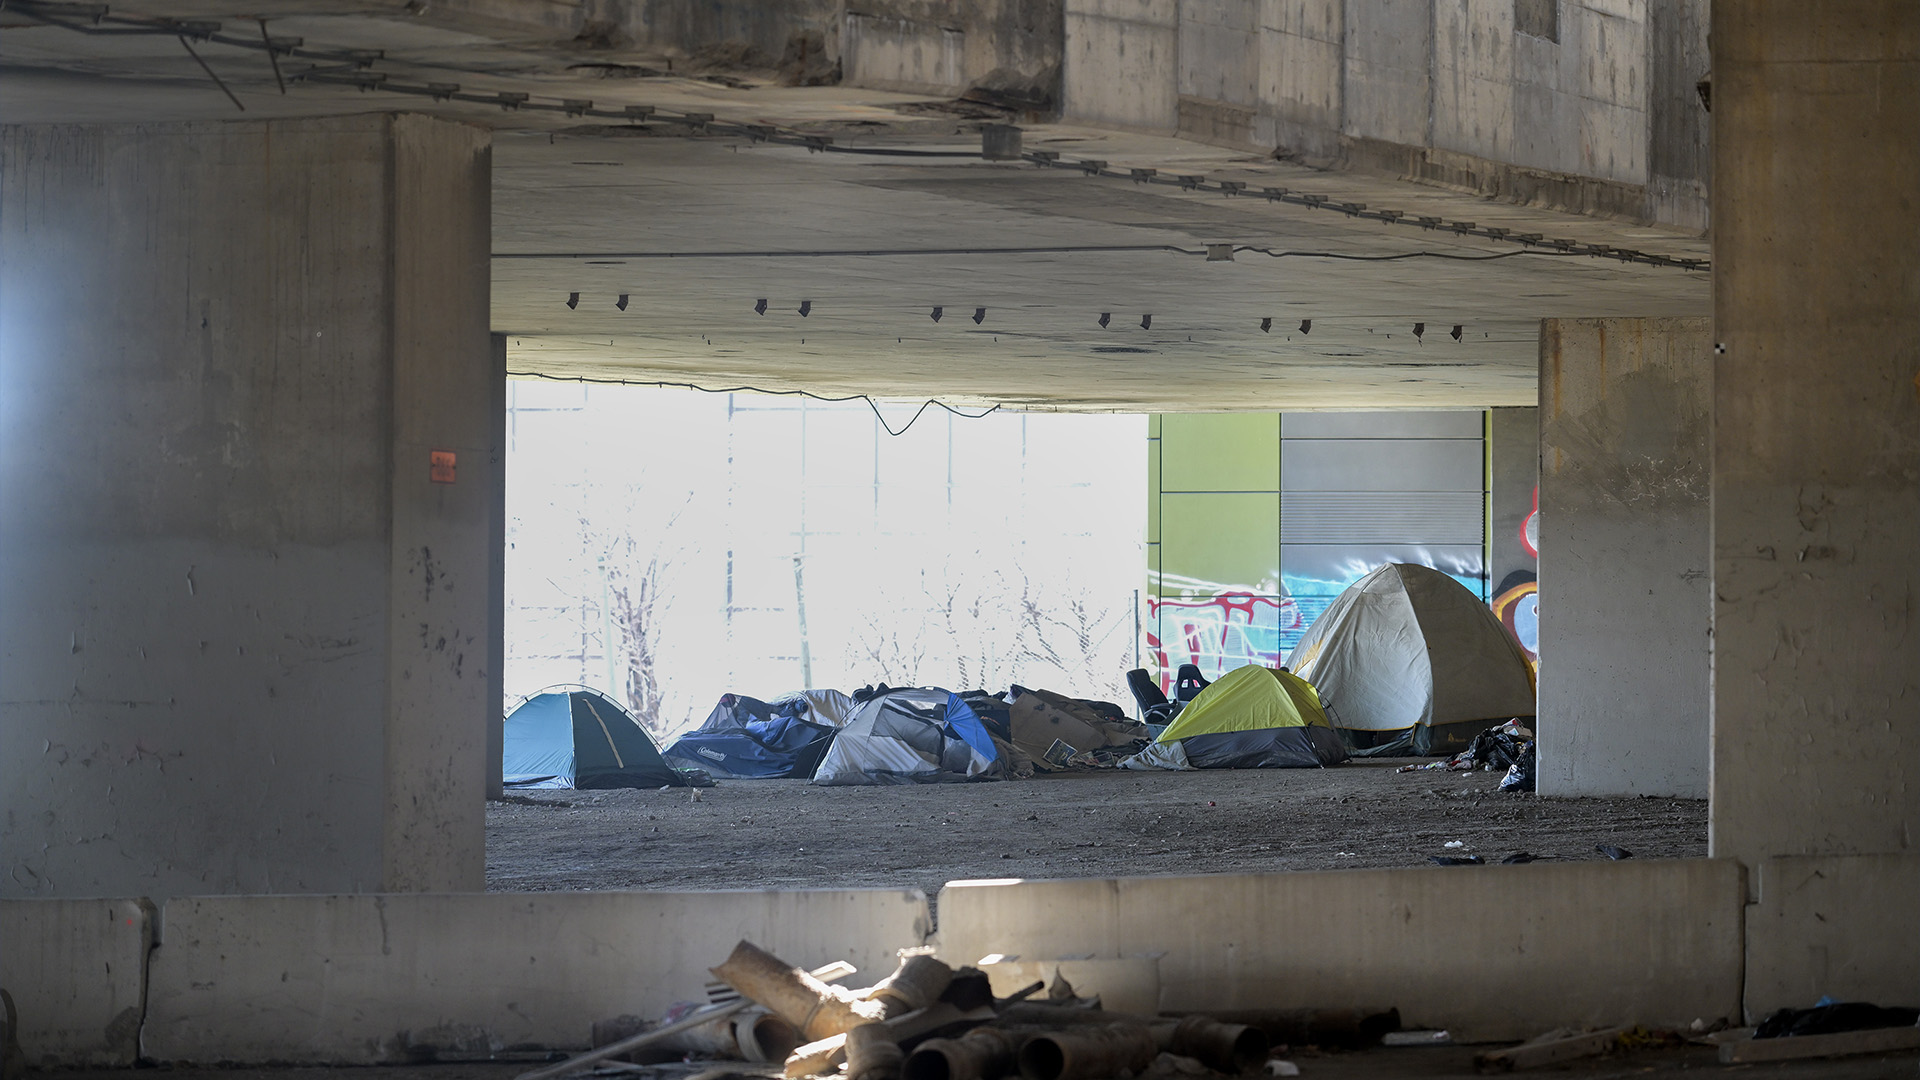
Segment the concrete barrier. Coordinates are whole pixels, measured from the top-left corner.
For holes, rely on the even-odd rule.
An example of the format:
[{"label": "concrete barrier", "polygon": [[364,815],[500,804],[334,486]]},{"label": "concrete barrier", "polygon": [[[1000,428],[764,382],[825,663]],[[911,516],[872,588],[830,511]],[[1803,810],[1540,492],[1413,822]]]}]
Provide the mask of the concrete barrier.
[{"label": "concrete barrier", "polygon": [[1178,8],[1174,0],[1066,0],[1064,13],[1063,114],[1070,121],[1172,133],[1178,122],[1175,71],[1178,49]]},{"label": "concrete barrier", "polygon": [[1844,856],[1781,856],[1763,861],[1755,874],[1758,902],[1749,913],[1745,1004],[1749,1019],[1757,1019],[1781,1007],[1808,1008],[1827,994],[1838,1000],[1912,1006],[1920,1002],[1920,854]]},{"label": "concrete barrier", "polygon": [[965,67],[966,34],[951,27],[902,18],[870,15],[849,12],[845,15],[842,51],[845,81],[851,85],[957,96],[968,88]]},{"label": "concrete barrier", "polygon": [[940,953],[949,963],[972,962],[995,952],[1031,960],[1159,954],[1162,1009],[1393,1005],[1409,1024],[1447,1028],[1472,1041],[1523,1038],[1560,1025],[1673,1024],[1740,1015],[1744,871],[1730,860],[1675,860],[1055,881],[953,882],[940,894]]},{"label": "concrete barrier", "polygon": [[724,959],[738,939],[750,939],[793,963],[812,966],[845,959],[876,978],[894,965],[894,950],[923,943],[931,926],[928,903],[919,890],[819,890],[815,891],[245,896],[173,899],[164,908],[163,941],[151,960],[144,1054],[160,1061],[368,1063],[487,1052],[510,1047],[585,1048],[593,1021],[623,1014],[656,1015],[676,1001],[702,999],[708,968]]},{"label": "concrete barrier", "polygon": [[21,1029],[19,1040],[29,1063],[43,1068],[59,1065],[132,1065],[137,1057],[148,957],[153,935],[153,907],[144,899],[79,899],[75,900],[0,900],[0,983],[16,1001]]}]

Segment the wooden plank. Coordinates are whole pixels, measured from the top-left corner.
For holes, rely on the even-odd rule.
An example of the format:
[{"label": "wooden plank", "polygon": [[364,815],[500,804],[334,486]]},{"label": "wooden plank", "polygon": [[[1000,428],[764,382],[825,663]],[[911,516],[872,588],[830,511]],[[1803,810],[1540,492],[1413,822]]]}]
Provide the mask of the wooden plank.
[{"label": "wooden plank", "polygon": [[1598,1055],[1614,1048],[1625,1029],[1616,1027],[1599,1031],[1525,1043],[1518,1046],[1477,1055],[1475,1061],[1481,1068],[1522,1070],[1571,1059]]},{"label": "wooden plank", "polygon": [[1719,1047],[1719,1061],[1724,1064],[1762,1062],[1821,1057],[1832,1057],[1920,1048],[1920,1026],[1864,1030],[1823,1035],[1811,1035],[1730,1042]]}]

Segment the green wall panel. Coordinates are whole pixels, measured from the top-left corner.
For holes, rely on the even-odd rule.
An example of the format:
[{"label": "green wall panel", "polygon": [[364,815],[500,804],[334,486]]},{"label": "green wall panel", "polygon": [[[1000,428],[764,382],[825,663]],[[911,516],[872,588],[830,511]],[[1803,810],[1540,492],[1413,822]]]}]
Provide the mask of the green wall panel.
[{"label": "green wall panel", "polygon": [[1166,577],[1193,579],[1220,587],[1236,587],[1253,591],[1273,591],[1278,578],[1279,530],[1279,493],[1163,493],[1161,497],[1161,595],[1180,595],[1180,585],[1166,583]]},{"label": "green wall panel", "polygon": [[1147,466],[1147,485],[1146,542],[1151,544],[1160,542],[1161,518],[1160,498],[1162,489],[1161,440],[1151,438],[1148,445]]},{"label": "green wall panel", "polygon": [[1161,417],[1162,490],[1204,492],[1278,492],[1280,483],[1280,415],[1276,413],[1249,413],[1245,414],[1166,414]]}]

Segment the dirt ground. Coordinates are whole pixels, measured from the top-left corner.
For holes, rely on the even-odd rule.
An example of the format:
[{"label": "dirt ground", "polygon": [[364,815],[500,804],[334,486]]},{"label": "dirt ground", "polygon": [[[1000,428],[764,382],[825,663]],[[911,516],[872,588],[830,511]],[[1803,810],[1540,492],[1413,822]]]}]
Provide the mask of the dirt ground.
[{"label": "dirt ground", "polygon": [[910,886],[934,896],[945,881],[972,878],[1066,878],[1428,865],[1431,856],[1473,853],[1492,863],[1518,852],[1562,860],[1599,860],[1598,843],[1624,848],[1640,859],[1706,855],[1706,802],[1663,798],[1552,799],[1500,793],[1498,772],[1395,772],[1398,761],[1356,762],[1332,769],[1171,772],[1105,771],[1061,774],[1022,781],[899,787],[815,787],[803,781],[728,781],[704,790],[532,791],[488,806],[488,888],[499,891]]}]

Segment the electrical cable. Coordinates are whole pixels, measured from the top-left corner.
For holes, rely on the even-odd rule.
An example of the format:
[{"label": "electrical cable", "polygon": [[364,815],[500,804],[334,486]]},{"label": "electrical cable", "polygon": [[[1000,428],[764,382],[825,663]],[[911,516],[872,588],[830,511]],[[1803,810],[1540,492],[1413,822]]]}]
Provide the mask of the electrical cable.
[{"label": "electrical cable", "polygon": [[1528,248],[1503,252],[1480,254],[1467,254],[1426,250],[1419,250],[1387,255],[1370,255],[1317,251],[1276,250],[1252,245],[1236,245],[1233,250],[1255,252],[1275,258],[1320,258],[1351,261],[1376,262],[1393,261],[1416,258],[1432,258],[1455,261],[1489,261],[1522,256],[1547,256],[1560,257],[1580,255],[1585,253],[1572,251]]},{"label": "electrical cable", "polygon": [[[1164,252],[1193,256],[1206,256],[1209,251],[1169,244],[1149,245],[1074,245],[950,248],[771,250],[659,252],[493,252],[490,258],[508,260],[562,259],[567,260],[617,260],[735,258],[820,258],[996,255]],[[1585,254],[1577,251],[1531,248],[1483,254],[1470,254],[1425,250],[1375,255],[1323,251],[1281,250],[1254,245],[1235,245],[1232,250],[1259,253],[1274,258],[1315,258],[1367,262],[1428,258],[1456,261],[1488,261],[1524,256],[1568,257]]]},{"label": "electrical cable", "polygon": [[735,251],[550,253],[528,252],[493,253],[491,258],[520,260],[535,259],[657,259],[865,257],[938,256],[1151,252],[1171,252],[1189,255],[1204,255],[1207,251],[1164,244],[1138,245],[1073,245],[951,248],[776,250]]},{"label": "electrical cable", "polygon": [[507,376],[590,384],[684,388],[711,394],[754,393],[775,396],[797,396],[828,403],[859,401],[866,403],[883,429],[891,436],[897,437],[906,433],[929,407],[936,406],[961,419],[980,419],[1000,410],[999,402],[977,414],[968,413],[936,399],[929,398],[923,402],[908,421],[898,430],[894,430],[881,412],[876,401],[867,394],[831,396],[804,390],[771,390],[748,386],[711,388],[692,383],[656,380],[637,380],[583,376],[562,376],[530,371],[507,371]]}]

